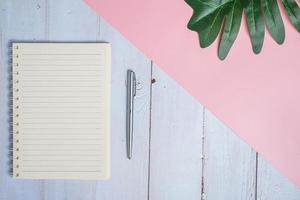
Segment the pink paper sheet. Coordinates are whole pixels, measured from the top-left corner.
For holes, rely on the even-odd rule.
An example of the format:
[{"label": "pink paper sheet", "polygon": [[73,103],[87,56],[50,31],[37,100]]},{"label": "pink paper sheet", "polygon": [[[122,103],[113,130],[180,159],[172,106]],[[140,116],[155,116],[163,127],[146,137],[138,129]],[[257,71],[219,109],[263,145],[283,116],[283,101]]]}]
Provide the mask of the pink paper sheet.
[{"label": "pink paper sheet", "polygon": [[252,53],[250,41],[245,23],[242,24],[240,33],[229,55],[225,61],[220,61],[217,57],[217,43],[206,49],[199,49],[197,34],[188,30],[186,25],[192,13],[191,8],[182,0],[85,0],[96,12],[107,20],[128,39],[154,61],[166,72],[230,127],[243,139],[266,158],[271,161],[274,165],[300,187],[300,77],[300,36],[283,14],[286,30],[286,40],[283,46],[277,45],[266,33],[264,46],[261,54],[257,56]]}]

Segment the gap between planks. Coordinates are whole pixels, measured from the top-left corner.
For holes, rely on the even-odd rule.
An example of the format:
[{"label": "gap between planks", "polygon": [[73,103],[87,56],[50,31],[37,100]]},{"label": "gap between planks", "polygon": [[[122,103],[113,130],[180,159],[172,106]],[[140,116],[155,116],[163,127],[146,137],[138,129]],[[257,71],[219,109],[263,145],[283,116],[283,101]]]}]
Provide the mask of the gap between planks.
[{"label": "gap between planks", "polygon": [[151,59],[151,63],[150,78],[150,88],[149,86],[150,92],[150,106],[149,119],[149,140],[148,149],[149,147],[148,154],[148,187],[147,196],[147,200],[150,200],[150,185],[151,169],[150,171],[151,163],[151,137],[152,129],[151,131],[152,119],[152,90],[153,85],[155,82],[155,80],[153,76],[153,62]]}]

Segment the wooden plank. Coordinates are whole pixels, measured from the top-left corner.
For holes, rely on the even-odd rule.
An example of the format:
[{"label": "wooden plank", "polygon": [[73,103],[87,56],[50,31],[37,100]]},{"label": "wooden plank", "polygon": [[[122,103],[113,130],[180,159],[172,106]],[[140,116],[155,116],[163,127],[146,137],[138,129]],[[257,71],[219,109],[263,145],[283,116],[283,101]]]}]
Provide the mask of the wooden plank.
[{"label": "wooden plank", "polygon": [[202,140],[201,136],[203,131],[203,107],[189,94],[155,65],[154,64],[153,71],[152,102],[151,128],[150,163],[150,174],[149,199],[154,200],[175,200],[179,199],[198,200],[201,198],[201,175],[202,161],[201,157],[202,153]]},{"label": "wooden plank", "polygon": [[[93,12],[89,8],[82,0],[60,0],[59,2],[55,1],[48,1],[46,5],[46,26],[45,28],[48,41],[55,42],[95,42],[99,31],[99,17]],[[73,180],[75,181],[53,180],[45,180],[44,187],[44,199],[54,200],[61,200],[70,199],[74,200],[85,199],[95,199],[95,190],[97,183],[96,181],[81,181]]]},{"label": "wooden plank", "polygon": [[38,0],[32,1],[28,0],[20,2],[15,0],[7,1],[1,0],[0,4],[1,8],[1,59],[1,80],[0,84],[1,88],[0,105],[0,126],[1,130],[0,139],[0,199],[19,200],[25,199],[36,200],[42,199],[42,181],[28,180],[15,180],[9,173],[9,164],[11,159],[9,155],[9,149],[11,141],[9,123],[9,103],[10,99],[9,95],[10,93],[9,89],[10,69],[10,43],[14,41],[22,41],[45,40],[45,8],[44,10],[45,0]]},{"label": "wooden plank", "polygon": [[[147,195],[148,150],[149,110],[150,93],[149,90],[150,85],[151,67],[151,62],[107,24],[103,21],[100,27],[100,18],[85,5],[83,1],[78,1],[65,0],[58,3],[49,4],[49,37],[50,41],[72,41],[87,42],[100,40],[112,43],[112,104],[111,153],[111,172],[112,176],[110,181],[61,181],[47,182],[45,197],[50,200],[54,193],[56,199],[70,199],[74,200],[79,199],[142,199],[146,199]],[[134,153],[133,158],[130,162],[126,157],[125,123],[126,93],[126,84],[125,86],[126,70],[129,67],[136,71],[139,84],[137,95],[135,110],[135,122]]]},{"label": "wooden plank", "polygon": [[[17,26],[13,26],[8,35],[13,36],[21,40],[31,41],[36,40],[64,41],[85,42],[95,41],[100,39],[113,43],[113,45],[118,51],[113,51],[112,82],[112,120],[112,180],[107,182],[95,181],[20,181],[9,180],[1,178],[1,199],[53,199],[129,199],[147,199],[148,171],[148,154],[150,106],[150,94],[151,64],[150,60],[143,55],[110,27],[103,22],[103,36],[100,36],[100,18],[94,13],[80,0],[73,1],[69,0],[64,0],[59,3],[49,2],[49,5],[34,2],[34,9],[30,6],[24,6],[25,10],[20,12],[20,23],[16,22]],[[138,89],[135,109],[136,113],[135,118],[136,123],[134,129],[137,134],[134,141],[134,156],[132,161],[128,161],[126,157],[125,140],[125,86],[126,69],[130,67],[136,70],[139,84]],[[33,30],[31,26],[36,26],[41,18],[44,24],[36,32],[36,34],[31,34]],[[44,10],[43,15],[39,17],[30,13],[35,9]],[[15,8],[20,5],[16,3],[12,6],[9,2],[12,11],[21,11]],[[23,30],[24,24],[28,26],[28,30]],[[1,134],[1,147],[4,139]],[[16,17],[19,13],[11,12]],[[42,33],[45,37],[37,37]],[[1,107],[5,107],[4,103],[1,102]],[[26,13],[30,16],[22,16]],[[5,124],[4,119],[0,123]],[[137,192],[136,188],[141,188]],[[19,30],[19,34],[15,33]]]},{"label": "wooden plank", "polygon": [[[150,61],[104,21],[99,18],[80,0],[65,0],[58,2],[42,0],[11,1],[0,0],[0,43],[1,47],[0,56],[0,84],[1,88],[0,93],[0,199],[20,200],[25,199],[43,199],[48,200],[75,199],[113,199],[147,199],[148,171],[150,104],[150,80],[151,76]],[[52,41],[92,41],[103,40],[113,43],[112,112],[112,180],[107,182],[101,181],[54,181],[16,180],[12,179],[8,172],[9,155],[9,135],[8,116],[9,89],[8,81],[9,77],[8,46],[11,41],[44,41],[48,39]],[[153,77],[157,82],[153,84],[151,159],[149,199],[200,199],[202,168],[201,156],[202,152],[201,138],[202,130],[202,106],[174,82],[155,66],[153,72]],[[204,149],[206,158],[204,168],[204,191],[208,199],[253,199],[255,184],[254,172],[255,168],[255,152],[233,135],[231,131],[227,128],[212,115],[206,112]],[[257,200],[300,199],[299,189],[291,183],[259,156],[258,167]],[[128,67],[135,69],[139,80],[138,93],[135,109],[136,113],[135,118],[134,156],[132,161],[126,160],[125,137],[125,72]]]},{"label": "wooden plank", "polygon": [[46,35],[45,30],[46,22],[46,8],[45,10],[46,0],[25,0],[21,2],[16,0],[12,0],[8,1],[2,0],[0,4],[4,7],[2,11],[5,16],[4,18],[5,20],[1,23],[5,24],[4,29],[4,33],[6,41],[6,46],[10,42],[16,41],[19,42],[24,41],[28,41],[45,40]]},{"label": "wooden plank", "polygon": [[300,188],[295,185],[291,182],[276,169],[267,161],[261,156],[259,156],[258,159],[258,163],[257,186],[257,200],[284,200],[282,199],[289,200],[299,200],[300,198]]},{"label": "wooden plank", "polygon": [[48,6],[48,28],[47,28],[49,40],[52,41],[77,42],[95,42],[98,36],[100,27],[99,28],[100,19],[85,3],[81,0],[61,0],[59,1],[49,1]]},{"label": "wooden plank", "polygon": [[256,155],[255,151],[248,145],[239,138],[228,128],[211,113],[205,109],[204,139],[204,186],[203,190],[204,192],[203,196],[207,199],[220,200],[226,199],[235,200],[245,199],[250,200],[255,200]]},{"label": "wooden plank", "polygon": [[[142,54],[139,50],[135,48],[123,37],[107,23],[101,19],[100,28],[100,40],[108,42],[112,44],[112,109],[112,118],[111,152],[112,157],[111,164],[112,168],[111,175],[111,180],[108,182],[99,182],[97,186],[97,196],[101,199],[118,200],[122,199],[135,200],[147,200],[148,172],[149,137],[150,115],[150,97],[151,61]],[[126,135],[125,131],[126,123],[126,71],[130,68],[136,72],[137,80],[137,95],[135,100],[134,113],[134,128],[133,151],[133,157],[129,161],[126,156]]]}]

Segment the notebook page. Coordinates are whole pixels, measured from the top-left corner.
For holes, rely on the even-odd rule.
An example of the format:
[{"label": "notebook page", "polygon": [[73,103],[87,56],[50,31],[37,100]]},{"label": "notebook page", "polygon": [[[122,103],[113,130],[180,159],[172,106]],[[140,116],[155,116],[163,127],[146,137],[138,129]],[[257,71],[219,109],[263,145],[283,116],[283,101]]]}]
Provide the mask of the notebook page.
[{"label": "notebook page", "polygon": [[108,179],[110,174],[110,143],[109,139],[110,101],[110,45],[101,43],[13,43],[13,54],[12,72],[13,90],[13,176],[17,178],[40,179]]}]

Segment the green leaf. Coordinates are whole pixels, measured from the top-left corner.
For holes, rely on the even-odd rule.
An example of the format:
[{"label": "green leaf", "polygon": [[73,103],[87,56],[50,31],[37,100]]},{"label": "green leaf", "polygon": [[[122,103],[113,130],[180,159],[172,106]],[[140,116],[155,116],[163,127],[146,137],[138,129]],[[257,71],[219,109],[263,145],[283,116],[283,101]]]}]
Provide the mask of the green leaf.
[{"label": "green leaf", "polygon": [[297,3],[293,0],[282,0],[282,2],[287,13],[290,19],[290,20],[294,26],[297,30],[299,33],[300,31],[300,9]]},{"label": "green leaf", "polygon": [[[222,33],[218,51],[218,55],[220,59],[225,59],[229,52],[238,34],[240,27],[244,8],[245,10],[246,18],[251,40],[253,52],[257,54],[261,51],[263,44],[265,32],[265,23],[274,40],[279,44],[283,44],[285,37],[285,31],[279,8],[278,7],[277,0],[185,0],[193,9],[193,14],[188,24],[188,28],[198,33],[200,46],[204,48],[212,44],[216,39],[221,30]],[[289,17],[296,29],[300,32],[300,9],[296,1],[297,0],[281,0]],[[222,30],[222,25],[224,25],[224,29]]]},{"label": "green leaf", "polygon": [[225,22],[225,26],[220,43],[219,47],[219,51],[218,55],[221,60],[225,59],[229,52],[236,38],[239,31],[243,12],[243,5],[242,5],[240,0],[235,0]]},{"label": "green leaf", "polygon": [[232,0],[225,0],[217,2],[210,0],[186,0],[187,3],[194,8],[193,16],[191,18],[188,24],[188,29],[198,32],[200,45],[203,48],[207,47],[214,42],[216,38],[220,31],[223,19],[226,13],[232,2]]},{"label": "green leaf", "polygon": [[193,9],[193,14],[188,24],[188,28],[195,31],[195,28],[196,30],[198,26],[197,24],[207,17],[214,14],[219,9],[226,6],[228,3],[232,1],[233,0],[221,0],[216,2],[215,0],[185,0],[187,4],[191,6]]},{"label": "green leaf", "polygon": [[218,4],[216,4],[212,1],[200,0],[186,0],[186,3],[190,5],[193,9],[193,14],[188,24],[188,28],[192,30],[196,31],[196,30],[198,26],[199,22],[209,15],[214,12],[218,9]]},{"label": "green leaf", "polygon": [[267,25],[267,27],[273,38],[278,44],[282,44],[284,41],[285,37],[285,33],[284,26],[280,13],[277,2],[277,0],[262,0],[262,7],[264,14],[265,21]]},{"label": "green leaf", "polygon": [[264,37],[264,21],[261,8],[261,0],[250,0],[249,4],[248,5],[245,10],[247,23],[250,34],[253,52],[257,54],[260,53],[261,50],[263,45]]},{"label": "green leaf", "polygon": [[207,18],[207,19],[203,22],[207,24],[203,24],[201,29],[199,31],[199,36],[200,46],[203,48],[207,47],[213,43],[217,37],[220,31],[224,16],[225,16],[225,12],[223,8],[220,8],[212,15],[208,17]]}]

